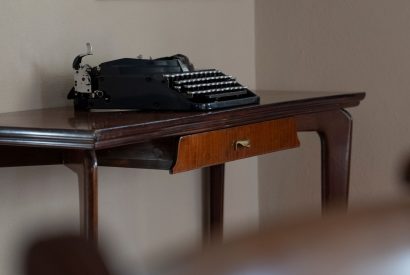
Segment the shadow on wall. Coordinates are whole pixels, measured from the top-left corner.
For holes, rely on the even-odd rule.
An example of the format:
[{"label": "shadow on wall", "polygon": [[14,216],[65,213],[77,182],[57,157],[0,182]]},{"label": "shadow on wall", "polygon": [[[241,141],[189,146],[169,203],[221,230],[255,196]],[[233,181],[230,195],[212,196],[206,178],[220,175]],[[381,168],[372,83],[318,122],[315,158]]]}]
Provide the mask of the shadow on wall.
[{"label": "shadow on wall", "polygon": [[268,226],[272,223],[279,222],[289,219],[297,219],[306,215],[311,216],[320,215],[321,211],[320,158],[320,141],[316,133],[300,133],[299,137],[301,144],[300,148],[278,152],[260,157],[258,162],[260,220],[262,227]]},{"label": "shadow on wall", "polygon": [[[70,104],[68,100],[66,100],[66,104],[63,103],[66,97],[73,84],[73,78],[71,74],[58,74],[54,72],[49,68],[45,68],[37,63],[32,63],[33,70],[38,88],[40,92],[41,102],[41,106],[46,107],[53,107]],[[38,95],[37,93],[32,93],[32,97]]]},{"label": "shadow on wall", "polygon": [[403,168],[402,175],[404,184],[406,185],[408,191],[410,191],[410,155],[407,159]]}]

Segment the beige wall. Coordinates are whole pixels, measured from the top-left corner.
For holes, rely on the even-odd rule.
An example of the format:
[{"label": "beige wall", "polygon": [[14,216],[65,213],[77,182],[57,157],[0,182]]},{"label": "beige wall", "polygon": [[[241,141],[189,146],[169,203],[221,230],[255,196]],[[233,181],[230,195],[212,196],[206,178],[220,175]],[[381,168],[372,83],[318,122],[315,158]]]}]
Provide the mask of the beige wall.
[{"label": "beige wall", "polygon": [[[407,195],[400,174],[405,158],[410,158],[410,130],[408,118],[410,117],[410,50],[410,5],[410,1],[356,0],[331,1],[323,0],[256,0],[256,68],[258,89],[367,91],[367,98],[360,107],[351,110],[354,120],[353,149],[351,179],[351,202],[352,206],[368,203],[401,199]],[[259,162],[261,220],[266,221],[275,220],[305,211],[319,213],[320,185],[319,163],[320,157],[318,150],[320,145],[315,135],[301,135],[302,149],[261,158]]]},{"label": "beige wall", "polygon": [[[140,54],[156,57],[180,52],[189,55],[198,68],[217,67],[233,74],[250,86],[255,86],[254,33],[254,2],[246,0],[227,1],[171,0],[137,0],[133,1],[85,0],[0,0],[0,46],[1,64],[0,68],[1,90],[0,112],[66,105],[65,97],[72,84],[70,65],[75,55],[83,51],[85,42],[90,41],[94,46],[96,55],[86,60],[93,64],[106,60],[123,57],[135,57]],[[168,248],[183,247],[200,241],[201,221],[201,174],[197,172],[171,176],[164,172],[142,170],[101,168],[100,175],[101,234],[111,248],[112,256],[126,263],[140,263],[147,259],[156,259],[158,255],[167,254]],[[16,268],[18,262],[15,257],[19,252],[19,244],[29,232],[64,227],[77,229],[77,195],[76,176],[64,167],[51,166],[38,168],[1,169],[0,216],[0,274],[18,274]],[[258,220],[257,160],[252,159],[229,164],[227,169],[226,214],[227,232],[232,233],[243,226],[255,226]]]}]

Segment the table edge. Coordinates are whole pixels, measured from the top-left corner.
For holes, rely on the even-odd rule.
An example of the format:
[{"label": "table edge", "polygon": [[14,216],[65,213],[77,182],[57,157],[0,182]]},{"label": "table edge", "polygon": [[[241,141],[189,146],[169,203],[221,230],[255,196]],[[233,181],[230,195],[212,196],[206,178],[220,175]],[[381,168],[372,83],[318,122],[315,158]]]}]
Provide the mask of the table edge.
[{"label": "table edge", "polygon": [[18,146],[52,148],[78,149],[87,150],[102,149],[142,142],[157,138],[191,134],[208,131],[232,127],[286,117],[300,115],[309,113],[326,111],[334,109],[347,108],[357,106],[365,97],[367,93],[361,92],[356,93],[348,93],[276,103],[249,106],[204,113],[207,119],[200,121],[203,116],[195,116],[156,122],[145,124],[131,125],[94,130],[37,129],[33,128],[5,127],[0,127],[0,145],[11,146]]}]

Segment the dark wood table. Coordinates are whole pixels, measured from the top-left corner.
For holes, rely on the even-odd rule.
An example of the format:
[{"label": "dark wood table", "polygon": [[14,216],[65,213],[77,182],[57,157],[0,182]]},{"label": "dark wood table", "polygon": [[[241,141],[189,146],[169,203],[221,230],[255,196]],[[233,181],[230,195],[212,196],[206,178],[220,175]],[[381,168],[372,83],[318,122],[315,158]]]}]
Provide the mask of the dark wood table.
[{"label": "dark wood table", "polygon": [[207,210],[207,221],[204,225],[204,235],[206,239],[218,240],[222,237],[224,184],[224,163],[230,161],[300,146],[296,132],[313,131],[319,134],[322,146],[322,203],[324,211],[333,206],[346,207],[348,198],[352,126],[352,118],[344,108],[357,106],[365,98],[365,93],[289,92],[259,92],[262,97],[262,104],[208,112],[76,112],[70,107],[15,112],[0,114],[0,167],[64,164],[77,173],[79,177],[81,230],[85,237],[91,240],[98,240],[98,166],[163,169],[176,173],[205,167],[209,175],[205,185],[206,194],[204,204]]}]

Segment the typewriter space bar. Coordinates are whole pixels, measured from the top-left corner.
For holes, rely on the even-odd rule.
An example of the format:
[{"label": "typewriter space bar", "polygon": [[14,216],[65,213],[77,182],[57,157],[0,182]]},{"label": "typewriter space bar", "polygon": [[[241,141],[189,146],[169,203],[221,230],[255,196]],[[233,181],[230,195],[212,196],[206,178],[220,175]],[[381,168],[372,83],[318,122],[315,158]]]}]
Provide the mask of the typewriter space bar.
[{"label": "typewriter space bar", "polygon": [[228,97],[242,95],[247,94],[247,91],[245,90],[241,90],[239,91],[231,92],[219,93],[211,94],[207,94],[206,97],[214,99],[217,98]]}]

